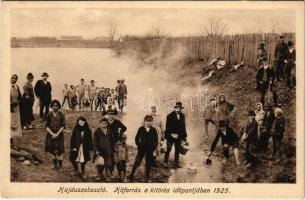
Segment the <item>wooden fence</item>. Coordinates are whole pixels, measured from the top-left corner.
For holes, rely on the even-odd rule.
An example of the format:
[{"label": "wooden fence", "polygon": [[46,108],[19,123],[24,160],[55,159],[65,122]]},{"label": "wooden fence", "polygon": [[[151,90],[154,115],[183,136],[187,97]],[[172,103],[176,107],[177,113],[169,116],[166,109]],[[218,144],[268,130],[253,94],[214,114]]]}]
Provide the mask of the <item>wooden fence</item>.
[{"label": "wooden fence", "polygon": [[[192,59],[196,61],[208,61],[211,59],[218,57],[224,58],[228,64],[234,64],[238,63],[242,60],[248,65],[252,66],[257,64],[256,58],[258,43],[263,42],[267,51],[269,59],[272,60],[274,56],[274,51],[279,39],[279,34],[265,33],[267,34],[254,34],[232,35],[228,35],[221,37],[208,37],[204,36],[200,37],[185,37],[175,38],[147,39],[143,38],[139,39],[128,40],[121,42],[122,48],[132,48],[140,51],[149,52],[159,50],[165,51],[173,49],[179,46],[183,47],[187,50],[188,56]],[[295,33],[286,33],[284,34],[286,41],[290,40],[295,42]]]}]

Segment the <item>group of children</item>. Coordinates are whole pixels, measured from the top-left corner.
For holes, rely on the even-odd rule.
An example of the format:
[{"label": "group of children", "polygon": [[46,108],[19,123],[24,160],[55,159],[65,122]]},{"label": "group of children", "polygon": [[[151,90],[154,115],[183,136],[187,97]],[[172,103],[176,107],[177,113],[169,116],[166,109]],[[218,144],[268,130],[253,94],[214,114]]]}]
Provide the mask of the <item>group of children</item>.
[{"label": "group of children", "polygon": [[95,111],[99,110],[105,114],[108,109],[113,109],[117,110],[118,107],[121,112],[123,112],[123,108],[126,104],[127,92],[127,87],[124,82],[124,79],[117,81],[117,85],[115,89],[111,88],[99,87],[95,86],[95,81],[93,80],[90,81],[90,85],[86,85],[84,82],[84,79],[81,79],[80,84],[76,86],[70,85],[69,89],[68,84],[64,84],[64,88],[62,92],[63,94],[63,98],[62,107],[65,103],[67,101],[69,108],[74,112],[78,104],[79,111]]},{"label": "group of children", "polygon": [[[127,129],[119,120],[114,117],[116,111],[109,109],[107,112],[107,117],[102,118],[99,125],[93,134],[86,119],[82,116],[78,118],[72,132],[70,142],[70,160],[74,169],[73,174],[85,177],[85,167],[87,162],[91,160],[94,162],[97,168],[98,175],[97,179],[100,180],[105,176],[106,181],[110,181],[110,178],[115,166],[116,166],[120,177],[124,180],[126,180],[126,161],[128,161],[128,151],[126,141],[127,137],[124,133]],[[61,103],[57,100],[53,100],[51,103],[51,110],[47,117],[46,124],[46,129],[47,133],[46,138],[45,151],[50,153],[53,163],[52,168],[62,171],[63,169],[62,162],[65,151],[64,140],[65,116],[61,110]],[[93,157],[92,159],[89,152],[93,151]]]}]

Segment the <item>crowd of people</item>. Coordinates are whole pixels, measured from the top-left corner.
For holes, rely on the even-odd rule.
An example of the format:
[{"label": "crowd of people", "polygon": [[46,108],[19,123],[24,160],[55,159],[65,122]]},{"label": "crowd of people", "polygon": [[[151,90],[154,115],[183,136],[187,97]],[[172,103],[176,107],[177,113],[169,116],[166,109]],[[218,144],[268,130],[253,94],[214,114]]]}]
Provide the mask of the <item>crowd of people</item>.
[{"label": "crowd of people", "polygon": [[[173,169],[181,168],[179,160],[182,149],[189,145],[182,102],[176,102],[173,111],[167,115],[166,122],[164,128],[161,116],[157,113],[157,106],[152,106],[149,114],[145,115],[142,126],[138,130],[134,140],[138,151],[134,161],[132,169],[127,178],[126,165],[129,161],[126,132],[127,128],[117,117],[117,106],[121,112],[126,104],[127,88],[123,80],[118,80],[115,89],[99,87],[95,86],[95,81],[91,80],[88,86],[82,78],[78,86],[65,84],[62,92],[63,96],[62,102],[52,99],[52,89],[51,84],[48,80],[49,75],[45,72],[41,75],[42,79],[37,81],[33,88],[32,84],[34,77],[32,73],[28,73],[27,81],[23,87],[23,95],[17,85],[18,77],[15,73],[11,78],[10,104],[11,116],[11,147],[14,148],[13,138],[22,137],[22,129],[34,129],[32,122],[34,120],[33,107],[36,95],[39,101],[40,110],[39,115],[45,126],[46,134],[45,151],[49,153],[53,162],[52,168],[62,171],[63,155],[65,151],[64,133],[66,128],[65,115],[62,108],[67,101],[69,107],[73,112],[78,104],[79,111],[89,110],[93,111],[100,110],[102,114],[99,125],[92,134],[88,121],[83,117],[78,118],[72,132],[70,143],[70,160],[74,169],[73,174],[85,177],[85,168],[88,161],[94,162],[97,169],[97,179],[111,181],[116,167],[119,176],[124,182],[134,179],[134,174],[145,157],[145,181],[150,182],[150,175],[151,167],[169,167],[169,156],[173,146],[175,146],[174,161]],[[290,40],[287,46],[281,35],[281,39],[275,50],[275,70],[270,66],[263,43],[259,44],[258,64],[259,68],[256,78],[261,97],[255,108],[248,112],[247,126],[242,129],[241,136],[234,131],[230,123],[232,116],[236,109],[235,105],[228,101],[224,95],[210,98],[210,102],[206,107],[203,114],[204,120],[205,139],[208,141],[210,137],[209,130],[210,123],[215,126],[215,138],[211,144],[206,163],[210,163],[212,154],[216,147],[219,139],[222,139],[223,155],[223,162],[227,162],[232,148],[237,166],[241,164],[239,157],[239,149],[241,145],[245,147],[245,166],[253,166],[252,151],[267,151],[270,136],[273,140],[272,159],[281,159],[282,153],[282,143],[285,130],[285,118],[282,110],[278,104],[274,85],[282,79],[286,73],[287,84],[290,88],[295,86],[295,51]],[[266,90],[272,90],[273,98],[265,100]],[[93,151],[93,157],[90,156]],[[164,158],[161,157],[164,152]]]}]

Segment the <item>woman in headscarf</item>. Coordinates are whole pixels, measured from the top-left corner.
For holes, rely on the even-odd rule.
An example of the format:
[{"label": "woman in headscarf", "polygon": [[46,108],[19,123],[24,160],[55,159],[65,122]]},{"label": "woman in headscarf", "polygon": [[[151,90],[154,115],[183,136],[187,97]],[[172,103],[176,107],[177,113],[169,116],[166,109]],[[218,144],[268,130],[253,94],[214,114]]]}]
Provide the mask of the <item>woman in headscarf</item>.
[{"label": "woman in headscarf", "polygon": [[263,133],[264,132],[267,130],[264,130],[264,126],[263,125],[266,113],[263,108],[263,104],[261,103],[257,103],[256,106],[255,115],[256,113],[255,119],[258,124],[258,142],[260,142],[261,137]]},{"label": "woman in headscarf", "polygon": [[10,108],[11,120],[10,124],[11,128],[11,147],[13,147],[13,139],[16,138],[20,138],[22,135],[21,119],[20,110],[20,105],[22,100],[22,96],[21,95],[20,90],[17,84],[16,84],[18,80],[18,76],[15,74],[13,74],[11,78],[10,98]]}]

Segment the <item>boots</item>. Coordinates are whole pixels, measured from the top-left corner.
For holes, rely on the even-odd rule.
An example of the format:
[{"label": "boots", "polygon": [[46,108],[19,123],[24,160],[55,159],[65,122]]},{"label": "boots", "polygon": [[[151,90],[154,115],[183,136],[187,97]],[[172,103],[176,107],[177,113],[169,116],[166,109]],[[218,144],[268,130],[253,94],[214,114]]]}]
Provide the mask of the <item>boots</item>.
[{"label": "boots", "polygon": [[53,169],[58,169],[58,164],[57,159],[53,159],[52,162],[53,160],[53,166],[50,167]]},{"label": "boots", "polygon": [[151,183],[150,176],[150,167],[146,167],[145,172],[145,182],[147,183]]},{"label": "boots", "polygon": [[58,160],[58,167],[59,171],[63,171],[62,160]]}]

